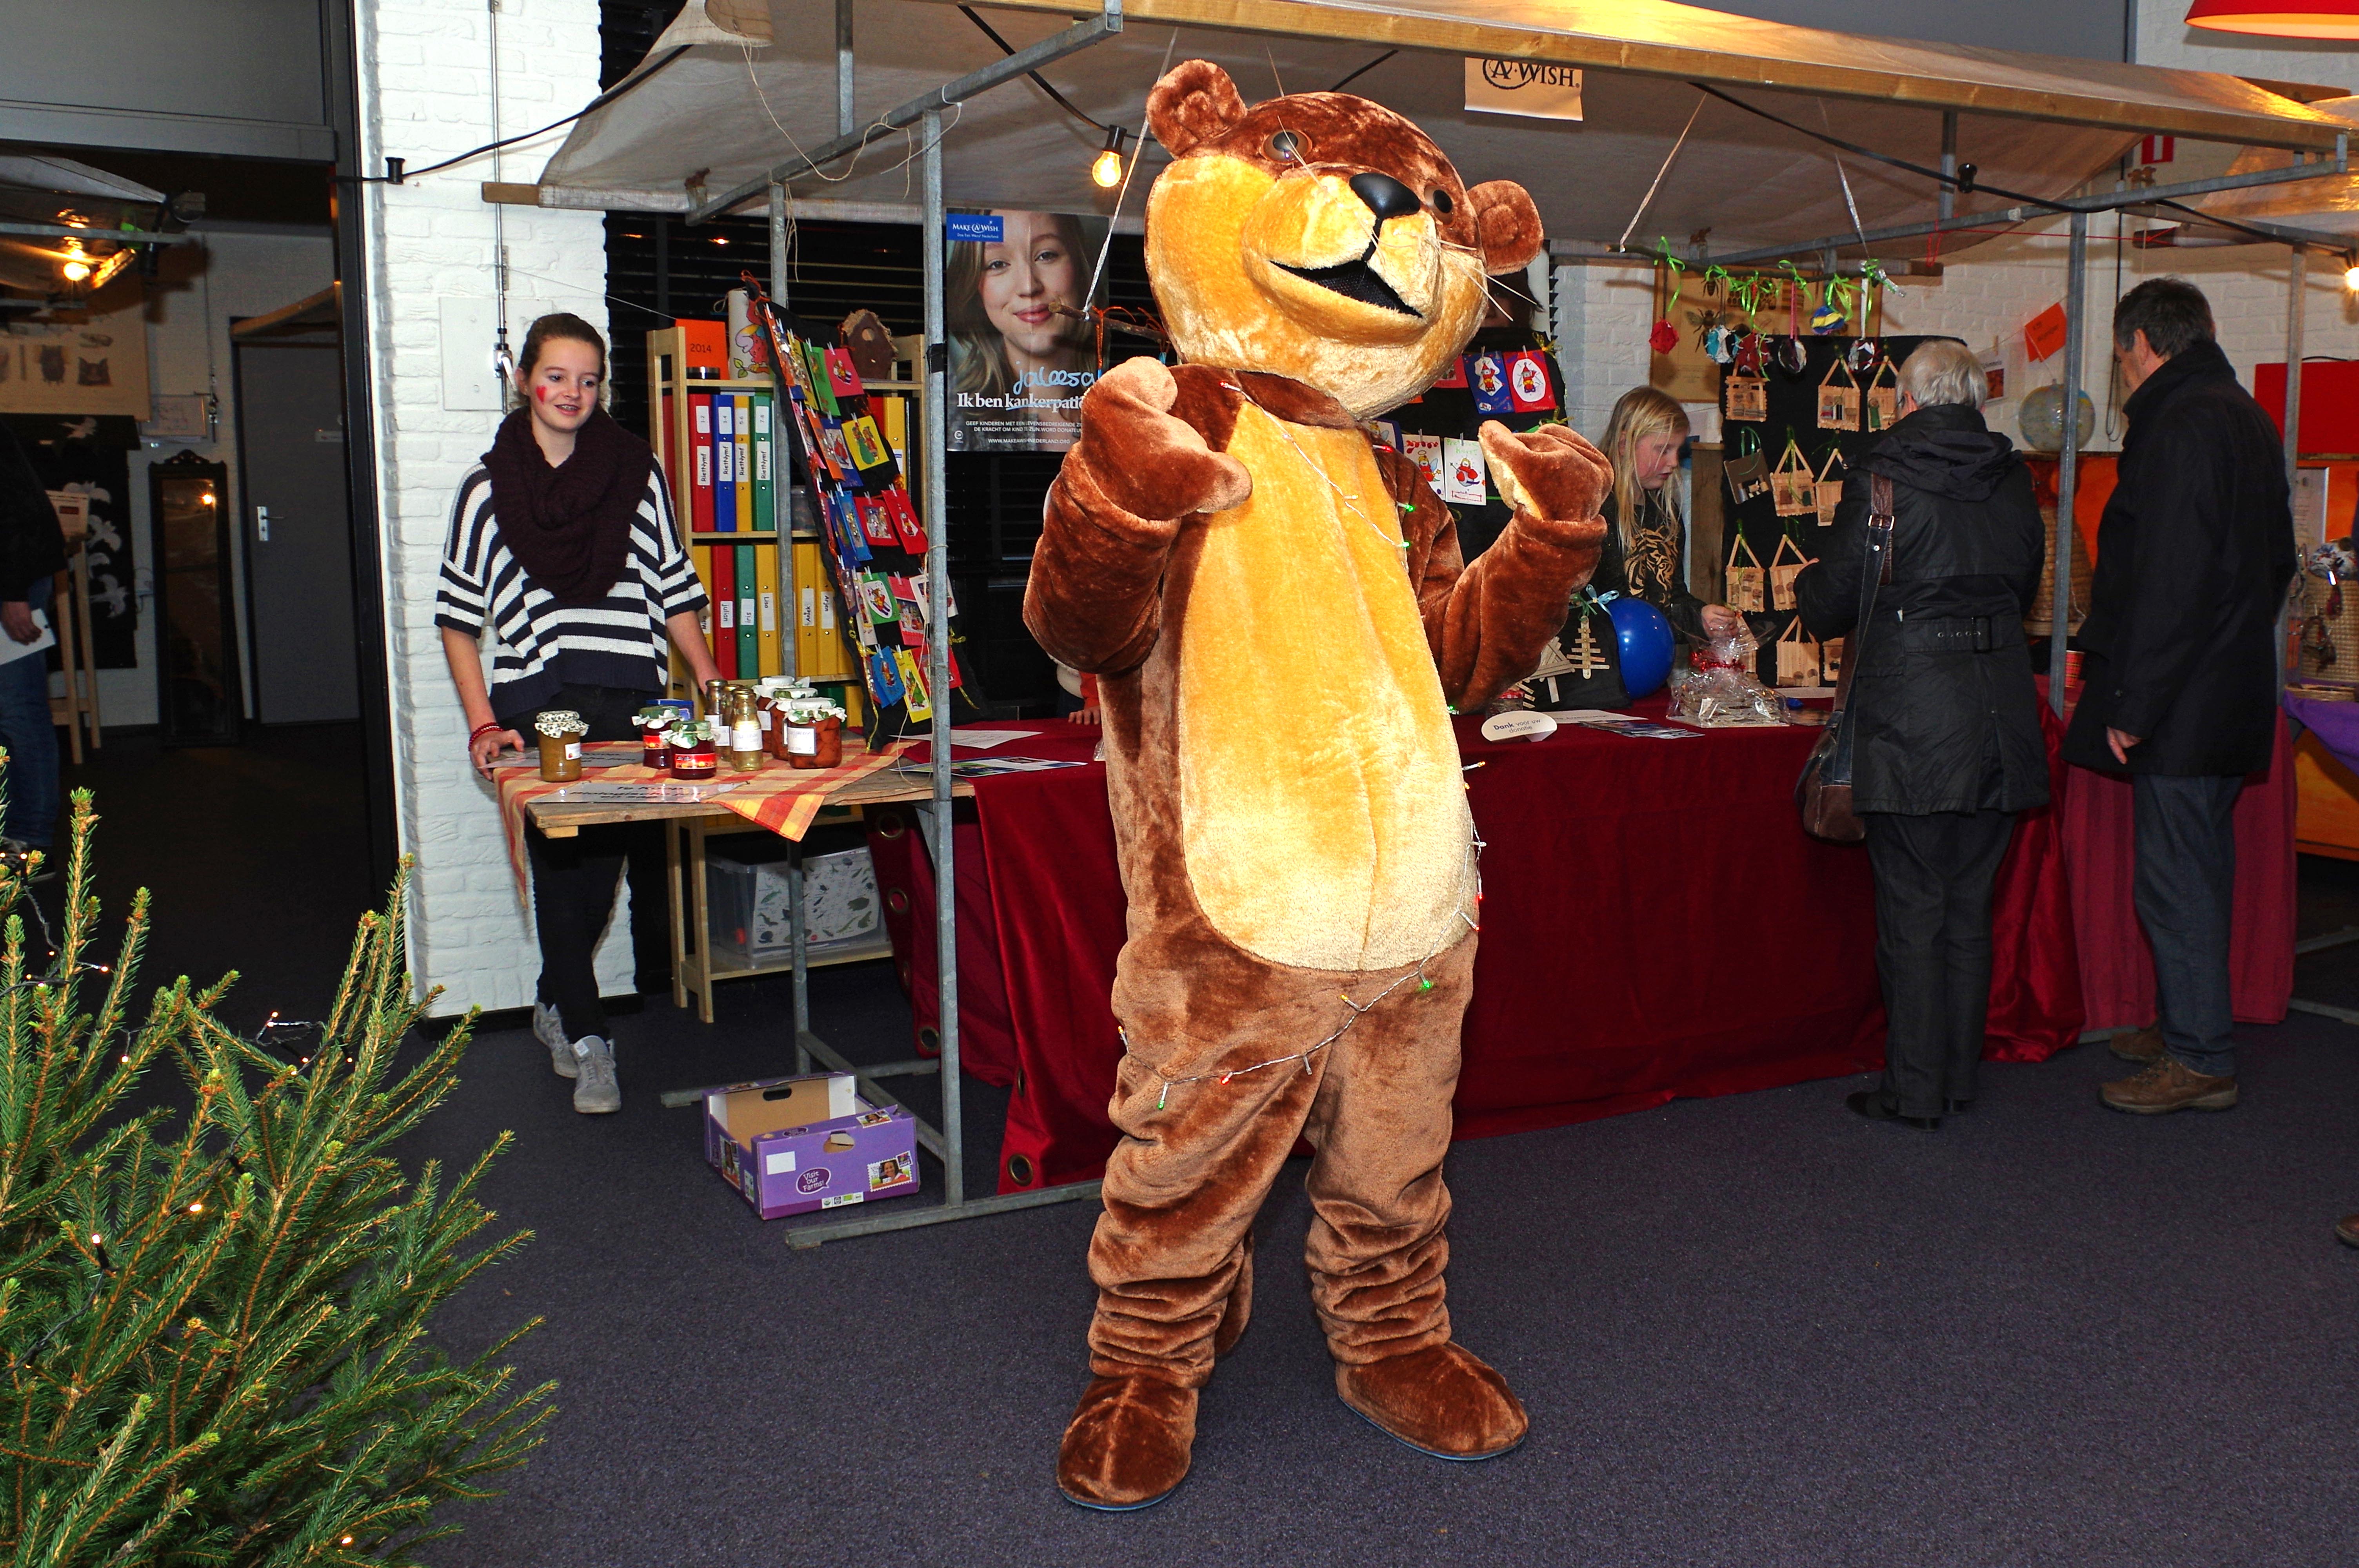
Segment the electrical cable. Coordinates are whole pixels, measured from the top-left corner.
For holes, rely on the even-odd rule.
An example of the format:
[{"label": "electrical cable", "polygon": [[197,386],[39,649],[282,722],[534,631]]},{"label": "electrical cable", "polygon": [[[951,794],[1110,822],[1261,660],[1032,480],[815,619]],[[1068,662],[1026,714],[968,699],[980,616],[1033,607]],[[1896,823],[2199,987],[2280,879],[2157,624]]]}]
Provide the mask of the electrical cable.
[{"label": "electrical cable", "polygon": [[1690,85],[1742,110],[1817,141],[1865,158],[1909,172],[1965,192],[1984,191],[2013,201],[2038,206],[2059,213],[2071,211],[2057,201],[1951,175],[1819,132],[1813,131],[1702,82],[1690,81]]},{"label": "electrical cable", "polygon": [[1389,49],[1382,55],[1347,75],[1327,91],[1339,92],[1347,85],[1396,56],[1399,51],[1396,49]]},{"label": "electrical cable", "polygon": [[534,131],[495,140],[427,167],[413,170],[405,168],[398,176],[335,176],[337,184],[399,184],[424,175],[434,173],[505,147],[529,141],[568,124],[612,103],[655,76],[689,50],[687,46],[679,46],[603,92],[579,110]]},{"label": "electrical cable", "polygon": [[[1102,135],[1114,128],[1097,120],[1077,108],[1036,70],[1027,70],[1025,74],[1061,108]],[[957,8],[1010,58],[1018,51],[969,5],[960,5]]]}]

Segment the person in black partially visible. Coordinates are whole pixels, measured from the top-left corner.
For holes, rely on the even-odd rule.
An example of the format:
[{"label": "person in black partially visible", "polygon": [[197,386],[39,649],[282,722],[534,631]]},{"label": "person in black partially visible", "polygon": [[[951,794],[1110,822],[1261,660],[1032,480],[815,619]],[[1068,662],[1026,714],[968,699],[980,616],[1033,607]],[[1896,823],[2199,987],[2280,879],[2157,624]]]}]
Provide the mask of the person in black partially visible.
[{"label": "person in black partially visible", "polygon": [[[2006,438],[1988,431],[1980,412],[1988,389],[1976,356],[1953,341],[1923,343],[1899,369],[1901,417],[1847,475],[1827,555],[1800,571],[1795,586],[1804,623],[1819,638],[1850,634],[1847,721],[1854,727],[1854,807],[1863,816],[1875,892],[1878,968],[1887,1012],[1886,1067],[1880,1086],[1847,1097],[1850,1110],[1927,1131],[1975,1098],[1990,987],[1992,887],[2019,812],[2049,801],[2049,772],[2022,621],[2039,583],[2044,531],[2028,470]],[[1894,523],[1888,568],[1868,626],[1857,626],[1872,488],[1877,476],[1890,480]]]},{"label": "person in black partially visible", "polygon": [[2228,974],[2234,854],[2232,813],[2245,776],[2270,761],[2280,684],[2275,620],[2297,566],[2283,446],[2271,420],[2242,386],[2217,342],[2208,301],[2191,283],[2169,277],[2147,280],[2124,296],[2114,313],[2115,356],[2129,394],[2118,483],[2103,514],[2089,615],[2078,636],[2084,653],[2083,688],[2066,741],[2065,757],[2080,766],[2130,773],[2134,785],[2135,905],[2153,948],[2158,1023],[2114,1048],[2145,1070],[2101,1087],[2104,1105],[2138,1115],[2232,1108],[2238,1100]]},{"label": "person in black partially visible", "polygon": [[62,530],[46,489],[15,433],[0,423],[0,744],[7,751],[5,825],[0,835],[0,854],[15,860],[51,846],[60,805],[58,743],[49,705],[49,671],[43,650],[54,643],[46,622],[55,575],[68,564]]}]

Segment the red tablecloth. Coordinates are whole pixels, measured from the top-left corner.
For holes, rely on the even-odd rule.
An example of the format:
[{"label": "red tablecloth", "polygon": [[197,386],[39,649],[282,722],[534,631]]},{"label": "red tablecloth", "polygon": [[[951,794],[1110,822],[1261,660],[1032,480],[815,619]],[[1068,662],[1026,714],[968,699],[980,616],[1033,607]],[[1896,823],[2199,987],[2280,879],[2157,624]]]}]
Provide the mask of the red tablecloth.
[{"label": "red tablecloth", "polygon": [[[1489,1135],[1641,1109],[1680,1096],[1732,1092],[1858,1071],[1880,1060],[1883,1019],[1873,962],[1873,896],[1864,851],[1810,841],[1797,827],[1791,786],[1816,730],[1720,731],[1684,741],[1643,741],[1567,729],[1546,741],[1493,744],[1460,721],[1475,822],[1485,840],[1484,926],[1456,1106],[1460,1136]],[[959,894],[962,1058],[970,1072],[1012,1089],[1001,1174],[1003,1191],[1094,1176],[1115,1137],[1104,1113],[1119,1049],[1107,1000],[1125,920],[1101,766],[984,779],[954,825]],[[2030,813],[2000,877],[1991,1054],[2036,1061],[2073,1042],[2082,1028],[2071,917],[2056,818]],[[934,1022],[932,880],[910,810],[873,813],[871,836],[891,933],[926,1046]],[[988,754],[1087,757],[1095,733],[1059,725]]]}]

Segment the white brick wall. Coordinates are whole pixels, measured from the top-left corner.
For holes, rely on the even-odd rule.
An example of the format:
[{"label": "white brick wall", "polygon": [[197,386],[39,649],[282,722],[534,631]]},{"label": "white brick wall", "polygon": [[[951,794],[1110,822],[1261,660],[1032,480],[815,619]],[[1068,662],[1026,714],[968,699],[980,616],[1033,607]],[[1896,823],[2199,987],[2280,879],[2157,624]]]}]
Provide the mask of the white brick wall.
[{"label": "white brick wall", "polygon": [[[480,200],[480,182],[496,177],[489,156],[401,185],[364,187],[380,501],[400,833],[404,848],[419,855],[411,956],[420,981],[447,988],[440,1011],[528,1004],[538,967],[528,915],[514,890],[493,795],[466,765],[464,719],[448,675],[431,610],[440,556],[454,487],[490,441],[497,416],[441,408],[440,298],[495,294],[495,211]],[[489,12],[481,0],[364,0],[362,15],[364,168],[380,172],[387,152],[420,168],[491,140]],[[554,118],[598,92],[597,0],[499,0],[501,132],[508,135]],[[561,299],[603,327],[603,231],[599,215],[509,208],[503,215],[514,298]],[[627,926],[617,919],[600,955],[600,977],[609,995],[630,990]],[[529,181],[563,133],[505,151],[499,178]],[[511,316],[509,343],[520,345],[525,322]]]}]

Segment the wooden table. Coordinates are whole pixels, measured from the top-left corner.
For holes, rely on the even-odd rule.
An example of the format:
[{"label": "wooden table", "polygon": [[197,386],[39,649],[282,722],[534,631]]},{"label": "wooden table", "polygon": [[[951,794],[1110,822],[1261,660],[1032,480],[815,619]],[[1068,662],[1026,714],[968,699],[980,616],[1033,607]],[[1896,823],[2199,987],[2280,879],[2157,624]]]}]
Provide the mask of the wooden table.
[{"label": "wooden table", "polygon": [[[811,964],[802,933],[800,853],[789,858],[791,941],[785,960],[734,962],[712,952],[706,840],[714,836],[762,830],[714,799],[699,803],[621,806],[533,801],[523,807],[532,826],[549,838],[576,837],[584,826],[657,822],[665,825],[674,1006],[686,1009],[691,992],[697,999],[699,1018],[709,1024],[715,1020],[713,988],[721,981],[781,972],[796,973],[798,1031],[808,1028],[803,976]],[[888,767],[849,782],[829,794],[815,824],[858,821],[864,806],[931,801],[930,779],[898,773]],[[823,966],[891,956],[891,946],[881,924],[873,942],[829,954],[816,962]],[[954,795],[972,796],[973,785],[954,784]]]}]

